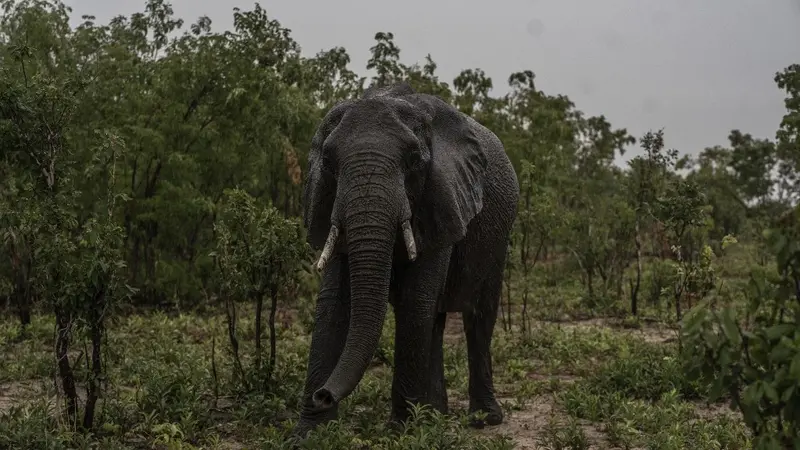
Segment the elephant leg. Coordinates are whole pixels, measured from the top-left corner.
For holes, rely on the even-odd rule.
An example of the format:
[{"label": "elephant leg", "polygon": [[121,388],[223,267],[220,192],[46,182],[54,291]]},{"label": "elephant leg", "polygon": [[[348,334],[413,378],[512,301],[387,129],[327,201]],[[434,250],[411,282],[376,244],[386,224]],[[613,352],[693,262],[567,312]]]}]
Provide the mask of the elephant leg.
[{"label": "elephant leg", "polygon": [[[487,414],[485,422],[490,425],[497,425],[503,422],[503,412],[495,397],[493,382],[491,351],[491,343],[498,311],[498,307],[502,289],[502,276],[492,276],[485,281],[480,290],[476,309],[469,308],[462,314],[468,349],[470,413],[481,411]],[[478,427],[484,427],[484,422],[475,420],[472,425]]]},{"label": "elephant leg", "polygon": [[410,415],[409,404],[430,404],[428,393],[431,383],[430,378],[431,344],[437,312],[437,301],[442,291],[447,274],[451,249],[445,248],[420,258],[402,273],[400,296],[396,301],[395,312],[395,363],[392,388],[392,406],[391,421],[395,423],[406,421]]},{"label": "elephant leg", "polygon": [[317,425],[336,419],[338,415],[338,405],[329,410],[321,412],[315,411],[312,399],[312,394],[324,384],[334,369],[342,353],[349,327],[350,305],[349,273],[346,255],[335,254],[329,262],[324,272],[316,304],[315,323],[309,355],[306,381],[304,389],[300,419],[293,434],[303,436]]},{"label": "elephant leg", "polygon": [[443,355],[443,338],[447,315],[443,312],[437,314],[434,324],[431,342],[430,355],[430,364],[429,368],[430,376],[429,399],[432,406],[443,414],[448,414],[448,400],[444,370]]}]

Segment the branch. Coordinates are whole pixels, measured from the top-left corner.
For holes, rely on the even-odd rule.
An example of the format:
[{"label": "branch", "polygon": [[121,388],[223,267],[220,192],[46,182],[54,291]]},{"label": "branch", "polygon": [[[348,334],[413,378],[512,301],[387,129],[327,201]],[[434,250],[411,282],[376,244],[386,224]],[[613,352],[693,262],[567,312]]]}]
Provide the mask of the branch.
[{"label": "branch", "polygon": [[211,92],[212,88],[206,83],[196,97],[192,99],[186,111],[183,116],[183,121],[186,122],[190,118],[191,114],[195,112],[199,105],[199,101],[206,95]]}]

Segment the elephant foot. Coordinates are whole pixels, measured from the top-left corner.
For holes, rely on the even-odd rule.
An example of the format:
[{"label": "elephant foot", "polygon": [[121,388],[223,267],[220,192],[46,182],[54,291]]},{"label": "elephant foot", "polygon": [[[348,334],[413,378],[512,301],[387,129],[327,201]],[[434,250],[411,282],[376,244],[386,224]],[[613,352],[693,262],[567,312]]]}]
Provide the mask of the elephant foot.
[{"label": "elephant foot", "polygon": [[404,423],[413,419],[413,407],[410,405],[419,405],[425,403],[420,396],[413,396],[402,395],[396,392],[393,392],[392,405],[389,421],[398,423],[400,427],[404,427]]},{"label": "elephant foot", "polygon": [[[502,424],[504,419],[504,415],[500,406],[496,400],[492,399],[491,401],[486,402],[486,404],[478,406],[470,405],[469,413],[473,416],[470,421],[470,426],[474,428],[481,429],[487,425],[494,426]],[[476,417],[477,413],[483,413],[484,417],[482,418]]]}]

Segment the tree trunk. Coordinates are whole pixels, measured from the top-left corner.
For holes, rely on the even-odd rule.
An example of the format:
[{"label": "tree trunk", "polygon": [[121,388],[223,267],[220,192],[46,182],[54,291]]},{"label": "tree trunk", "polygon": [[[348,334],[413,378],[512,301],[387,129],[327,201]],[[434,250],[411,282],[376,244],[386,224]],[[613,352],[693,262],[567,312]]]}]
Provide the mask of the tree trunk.
[{"label": "tree trunk", "polygon": [[17,285],[14,292],[13,296],[15,299],[15,304],[21,327],[24,330],[31,322],[31,313],[29,291],[26,287]]},{"label": "tree trunk", "polygon": [[61,308],[56,308],[55,312],[57,327],[56,350],[57,364],[58,372],[66,399],[65,398],[68,421],[73,431],[77,425],[78,401],[74,373],[71,366],[68,353],[71,336],[72,319],[70,314],[65,311]]},{"label": "tree trunk", "polygon": [[103,313],[103,309],[105,301],[105,292],[99,292],[94,297],[90,312],[90,337],[92,346],[91,365],[91,373],[88,378],[87,389],[87,398],[84,413],[83,428],[88,430],[93,428],[95,415],[96,404],[99,398],[100,382],[103,373],[102,366],[101,345],[104,332]]},{"label": "tree trunk", "polygon": [[239,354],[239,344],[236,332],[236,306],[234,300],[228,295],[226,295],[225,299],[227,326],[228,324],[228,335],[231,346],[235,374],[239,376],[241,380],[245,380],[244,373]]},{"label": "tree trunk", "polygon": [[638,294],[640,289],[642,272],[642,244],[640,230],[640,221],[638,216],[635,223],[635,235],[636,257],[636,276],[635,281],[632,285],[631,290],[631,313],[634,317],[638,315]]},{"label": "tree trunk", "polygon": [[271,300],[269,321],[270,341],[270,356],[268,368],[268,379],[271,379],[274,373],[276,362],[276,346],[277,340],[275,324],[275,320],[277,308],[278,296],[278,290],[277,286],[272,286],[270,290],[270,296]]},{"label": "tree trunk", "polygon": [[259,291],[256,295],[255,329],[255,367],[258,373],[261,374],[262,364],[262,326],[263,304],[264,294]]},{"label": "tree trunk", "polygon": [[510,331],[512,322],[511,317],[511,296],[512,298],[511,288],[512,268],[510,263],[512,256],[513,245],[510,245],[506,257],[506,269],[504,273],[505,292],[507,303],[505,309],[502,303],[502,298],[500,304],[500,309],[503,314],[503,329],[506,331]]}]

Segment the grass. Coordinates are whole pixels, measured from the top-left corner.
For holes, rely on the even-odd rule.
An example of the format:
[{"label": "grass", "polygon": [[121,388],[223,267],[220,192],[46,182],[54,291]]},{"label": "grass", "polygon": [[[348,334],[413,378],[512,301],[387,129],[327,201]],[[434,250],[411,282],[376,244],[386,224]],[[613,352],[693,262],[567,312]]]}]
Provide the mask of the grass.
[{"label": "grass", "polygon": [[[677,359],[674,324],[619,317],[603,317],[603,305],[588,309],[576,282],[564,282],[559,287],[545,281],[532,290],[531,305],[535,305],[531,330],[519,332],[519,305],[514,306],[511,331],[505,331],[499,320],[493,345],[496,389],[507,416],[504,425],[477,430],[466,427],[467,373],[466,346],[458,315],[448,318],[445,359],[452,415],[444,416],[422,407],[402,435],[384,427],[390,405],[391,368],[383,361],[392,359],[393,317],[387,319],[380,345],[380,353],[355,392],[341,405],[341,420],[315,431],[305,448],[454,449],[568,448],[729,449],[749,448],[749,437],[739,417],[720,405],[706,405],[704,387],[688,382]],[[250,390],[234,379],[224,314],[169,314],[157,312],[116,316],[109,328],[106,350],[109,386],[103,397],[96,435],[86,436],[65,432],[56,410],[52,353],[53,317],[37,315],[23,340],[13,319],[0,320],[0,448],[31,449],[99,448],[129,449],[152,448],[177,449],[280,449],[297,415],[297,402],[304,380],[311,326],[309,302],[300,310],[284,311],[278,320],[278,364],[274,382],[264,381],[253,374]],[[249,367],[254,330],[251,308],[243,306],[238,323],[243,365]],[[84,372],[82,349],[75,345],[72,358],[77,371]],[[647,306],[643,315],[660,316],[655,307]]]}]

